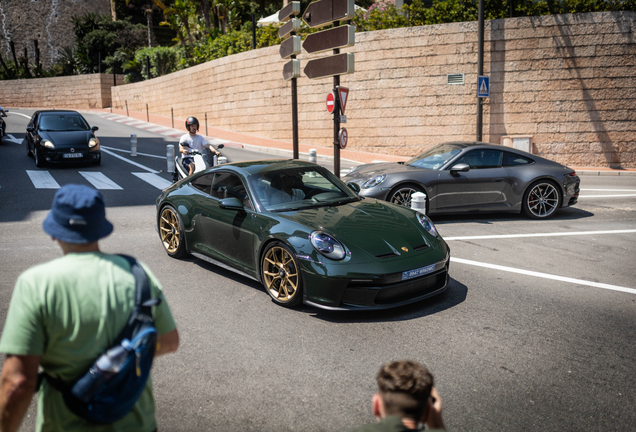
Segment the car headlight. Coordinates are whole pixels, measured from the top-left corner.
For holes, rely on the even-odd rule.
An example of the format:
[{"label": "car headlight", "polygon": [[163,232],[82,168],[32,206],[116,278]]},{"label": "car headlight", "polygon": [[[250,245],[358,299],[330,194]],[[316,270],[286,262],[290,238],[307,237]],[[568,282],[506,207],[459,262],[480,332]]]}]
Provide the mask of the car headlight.
[{"label": "car headlight", "polygon": [[320,231],[315,231],[311,233],[310,240],[313,247],[320,253],[326,257],[335,260],[342,260],[345,256],[345,249],[338,241],[327,234]]},{"label": "car headlight", "polygon": [[94,137],[90,139],[88,144],[89,148],[92,148],[99,144],[99,142],[97,138]]},{"label": "car headlight", "polygon": [[41,143],[42,146],[53,149],[54,148],[55,148],[53,143],[49,140],[42,140]]},{"label": "car headlight", "polygon": [[431,235],[435,237],[437,237],[438,233],[432,221],[425,215],[419,212],[416,212],[416,216],[419,222],[427,232]]},{"label": "car headlight", "polygon": [[366,189],[374,187],[380,184],[386,179],[386,175],[382,173],[382,175],[377,176],[367,181],[363,184],[363,188]]}]

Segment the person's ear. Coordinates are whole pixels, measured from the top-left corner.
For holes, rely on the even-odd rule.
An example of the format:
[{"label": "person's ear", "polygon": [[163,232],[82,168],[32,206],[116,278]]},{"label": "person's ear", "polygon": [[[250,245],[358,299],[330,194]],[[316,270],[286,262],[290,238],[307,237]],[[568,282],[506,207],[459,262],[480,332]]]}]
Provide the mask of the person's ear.
[{"label": "person's ear", "polygon": [[383,402],[381,396],[378,394],[374,394],[372,400],[372,407],[373,415],[377,418],[381,420],[384,416]]}]

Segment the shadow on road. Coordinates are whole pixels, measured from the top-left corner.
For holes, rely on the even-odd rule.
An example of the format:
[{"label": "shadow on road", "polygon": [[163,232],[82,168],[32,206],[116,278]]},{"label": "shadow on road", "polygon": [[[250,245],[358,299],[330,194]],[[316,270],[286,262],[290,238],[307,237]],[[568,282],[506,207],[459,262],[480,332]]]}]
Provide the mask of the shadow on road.
[{"label": "shadow on road", "polygon": [[[471,213],[473,214],[450,215],[431,215],[430,218],[436,225],[468,223],[473,223],[490,224],[504,221],[516,221],[525,220],[531,223],[536,222],[541,223],[541,220],[530,219],[521,214],[511,213]],[[557,221],[581,219],[593,217],[594,213],[575,207],[567,207],[559,210],[553,217],[546,220],[553,221]]]}]

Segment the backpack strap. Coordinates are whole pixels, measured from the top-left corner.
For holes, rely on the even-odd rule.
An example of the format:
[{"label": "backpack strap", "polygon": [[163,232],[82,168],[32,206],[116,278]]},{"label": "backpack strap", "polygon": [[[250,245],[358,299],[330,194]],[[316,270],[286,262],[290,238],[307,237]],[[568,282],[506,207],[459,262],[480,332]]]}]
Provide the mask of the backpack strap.
[{"label": "backpack strap", "polygon": [[149,283],[149,280],[146,273],[143,268],[136,259],[130,256],[122,254],[118,254],[127,260],[131,267],[131,271],[135,279],[135,305],[133,311],[129,320],[128,325],[132,325],[136,319],[146,322],[151,322],[154,320],[152,314],[151,307],[158,305],[161,301],[161,299],[152,299]]}]

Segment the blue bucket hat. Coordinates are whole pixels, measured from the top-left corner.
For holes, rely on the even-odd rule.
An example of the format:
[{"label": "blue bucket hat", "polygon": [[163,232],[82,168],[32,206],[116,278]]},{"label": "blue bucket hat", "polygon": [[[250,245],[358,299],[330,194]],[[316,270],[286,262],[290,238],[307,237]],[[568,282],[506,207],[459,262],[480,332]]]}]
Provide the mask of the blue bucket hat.
[{"label": "blue bucket hat", "polygon": [[102,195],[95,189],[82,185],[69,184],[62,187],[56,192],[51,209],[42,225],[45,232],[55,239],[70,243],[91,243],[109,235],[113,229],[113,225],[105,218],[105,207]]}]

